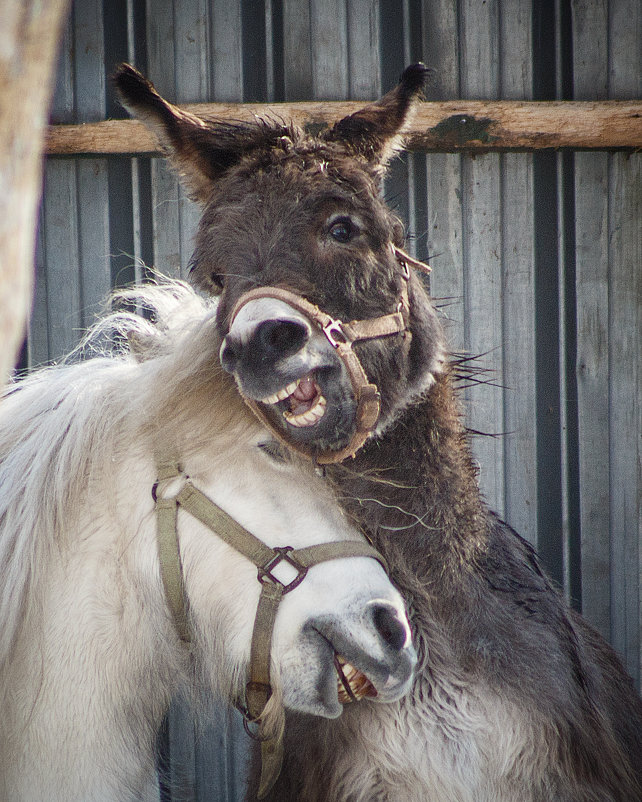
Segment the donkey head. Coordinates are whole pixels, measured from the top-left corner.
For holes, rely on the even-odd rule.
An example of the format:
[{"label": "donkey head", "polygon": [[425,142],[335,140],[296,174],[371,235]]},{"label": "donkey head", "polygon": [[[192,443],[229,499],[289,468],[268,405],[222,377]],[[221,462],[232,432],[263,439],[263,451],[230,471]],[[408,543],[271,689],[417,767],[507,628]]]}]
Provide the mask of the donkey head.
[{"label": "donkey head", "polygon": [[[221,352],[223,367],[234,374],[242,394],[265,421],[289,443],[326,462],[353,452],[354,432],[380,432],[398,415],[399,411],[429,387],[445,362],[441,328],[420,278],[410,270],[403,251],[403,226],[381,199],[381,182],[389,159],[401,148],[403,132],[421,93],[427,69],[419,63],[406,69],[399,85],[376,103],[370,104],[316,136],[274,120],[260,119],[250,123],[229,123],[199,118],[164,101],[147,80],[127,64],[120,67],[114,79],[125,107],[152,129],[191,196],[204,207],[191,268],[191,280],[204,291],[219,294],[218,327],[225,337]],[[374,405],[364,410],[360,388],[350,368],[357,356],[361,365],[364,393]],[[367,321],[355,341],[337,321]],[[268,291],[263,297],[258,288],[286,288],[304,300],[302,308],[286,293]],[[309,303],[321,309],[327,324],[312,319],[304,305]],[[369,320],[382,318],[384,327],[370,326]]]}]

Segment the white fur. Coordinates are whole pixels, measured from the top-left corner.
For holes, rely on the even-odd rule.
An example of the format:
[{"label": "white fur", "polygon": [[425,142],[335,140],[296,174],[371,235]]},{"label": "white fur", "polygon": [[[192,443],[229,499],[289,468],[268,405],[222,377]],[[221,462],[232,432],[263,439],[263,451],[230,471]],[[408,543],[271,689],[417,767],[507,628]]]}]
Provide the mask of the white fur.
[{"label": "white fur", "polygon": [[[158,798],[154,774],[154,739],[171,697],[181,688],[234,700],[245,682],[251,632],[259,591],[255,568],[182,510],[179,514],[181,550],[195,642],[190,653],[180,645],[166,606],[157,562],[152,486],[155,479],[154,450],[159,447],[177,448],[193,482],[269,545],[301,546],[332,540],[357,538],[311,466],[295,459],[279,466],[256,445],[269,438],[239,399],[232,382],[221,371],[212,309],[181,284],[140,291],[159,318],[156,327],[133,315],[112,316],[101,325],[104,332],[119,328],[130,336],[140,359],[128,353],[43,370],[13,387],[0,406],[0,799],[4,802],[107,802]],[[315,616],[335,617],[371,655],[381,647],[374,632],[362,620],[367,604],[382,598],[404,616],[402,601],[375,560],[356,558],[317,565],[300,587],[284,598],[273,638],[275,695],[297,709],[307,710],[314,687],[302,633]],[[395,699],[407,689],[399,685],[389,695]]]}]

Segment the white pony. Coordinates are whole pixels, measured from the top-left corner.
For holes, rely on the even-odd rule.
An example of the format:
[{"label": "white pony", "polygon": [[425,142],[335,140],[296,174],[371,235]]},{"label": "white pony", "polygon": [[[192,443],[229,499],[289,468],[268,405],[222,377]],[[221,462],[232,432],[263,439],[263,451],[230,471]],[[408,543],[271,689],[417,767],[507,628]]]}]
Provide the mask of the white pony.
[{"label": "white pony", "polygon": [[[254,618],[260,590],[256,568],[185,511],[178,511],[178,530],[192,641],[189,649],[181,642],[168,609],[159,568],[152,488],[157,477],[154,455],[160,449],[175,448],[192,483],[271,547],[360,539],[309,464],[284,452],[246,409],[231,380],[220,370],[213,308],[180,283],[169,283],[135,292],[156,317],[154,324],[128,311],[107,317],[98,331],[128,335],[136,350],[45,369],[12,386],[0,406],[0,797],[3,802],[56,800],[91,802],[159,799],[153,759],[156,733],[172,696],[184,686],[196,701],[215,694],[233,702],[243,698]],[[272,638],[272,699],[298,710],[333,718],[341,713],[334,662],[337,653],[355,666],[379,702],[397,699],[408,690],[415,659],[402,600],[375,559],[355,557],[325,562],[310,569],[308,578],[282,600]]]}]

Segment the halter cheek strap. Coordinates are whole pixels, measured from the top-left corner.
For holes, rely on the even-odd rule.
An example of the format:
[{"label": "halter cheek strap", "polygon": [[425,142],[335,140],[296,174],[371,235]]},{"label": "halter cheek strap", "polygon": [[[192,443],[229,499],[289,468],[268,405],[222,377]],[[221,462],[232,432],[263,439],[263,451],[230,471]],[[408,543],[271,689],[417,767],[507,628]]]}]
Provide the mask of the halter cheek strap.
[{"label": "halter cheek strap", "polygon": [[426,273],[430,273],[430,267],[407,254],[399,248],[391,245],[391,249],[402,271],[398,279],[399,289],[397,311],[376,318],[344,322],[331,316],[303,297],[285,288],[268,286],[252,289],[240,297],[231,313],[230,328],[242,308],[250,301],[263,298],[273,298],[284,302],[301,313],[323,332],[346,368],[357,404],[355,430],[349,443],[342,450],[319,452],[303,444],[293,441],[277,428],[258,401],[243,396],[246,403],[260,420],[289,448],[314,459],[319,464],[337,463],[355,455],[375,428],[380,412],[380,396],[377,386],[370,382],[353,347],[354,343],[408,332],[410,312],[408,292],[409,264]]},{"label": "halter cheek strap", "polygon": [[[243,555],[257,567],[261,591],[254,624],[250,652],[250,673],[245,692],[245,702],[239,706],[246,720],[258,724],[262,758],[261,777],[258,798],[263,799],[279,776],[283,757],[282,738],[265,738],[263,731],[263,714],[271,693],[270,672],[272,635],[279,605],[283,596],[296,588],[305,578],[310,568],[322,562],[347,557],[369,557],[378,561],[387,573],[387,566],[382,556],[367,541],[341,541],[324,543],[295,550],[290,546],[271,548],[241,525],[197,488],[184,473],[176,459],[157,459],[157,480],[152,489],[157,515],[157,539],[161,576],[168,605],[180,640],[188,646],[192,640],[187,611],[188,607],[184,584],[177,527],[177,512],[179,507],[191,514],[227,544]],[[282,562],[286,562],[297,571],[297,576],[286,585],[274,576],[274,569]],[[158,492],[163,484],[177,478],[183,480],[180,488],[172,497]]]}]

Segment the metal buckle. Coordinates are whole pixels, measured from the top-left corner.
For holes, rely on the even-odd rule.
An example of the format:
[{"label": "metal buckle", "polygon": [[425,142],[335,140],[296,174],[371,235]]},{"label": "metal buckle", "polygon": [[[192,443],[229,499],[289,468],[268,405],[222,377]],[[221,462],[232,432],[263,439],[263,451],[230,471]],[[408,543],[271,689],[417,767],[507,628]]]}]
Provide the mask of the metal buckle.
[{"label": "metal buckle", "polygon": [[261,736],[258,731],[254,732],[250,729],[250,725],[254,725],[259,726],[259,722],[252,721],[252,720],[244,716],[243,717],[243,724],[245,731],[250,738],[255,741],[262,743],[271,739],[266,736]]},{"label": "metal buckle", "polygon": [[[333,319],[329,319],[331,320],[321,328],[323,332],[330,343],[335,349],[339,347],[339,345],[346,344],[349,342],[348,338],[342,327],[342,321]],[[340,339],[339,340],[335,339],[335,335],[339,335]]]},{"label": "metal buckle", "polygon": [[[261,720],[252,717],[244,704],[238,702],[236,705],[237,710],[241,713],[244,729],[250,738],[258,742],[262,742],[271,739],[268,737],[262,736],[260,733],[260,728]],[[257,683],[248,682],[245,690],[250,686]],[[251,727],[257,727],[256,731],[252,730]],[[270,692],[269,695],[271,695],[271,688],[267,686]]]},{"label": "metal buckle", "polygon": [[[267,581],[277,584],[283,585],[283,595],[296,588],[304,579],[308,571],[308,567],[304,566],[288,554],[293,551],[293,547],[286,546],[284,547],[276,547],[272,550],[276,553],[268,562],[258,568],[258,579],[261,584]],[[285,585],[281,582],[273,575],[272,571],[278,564],[285,561],[298,571],[298,575],[289,584]]]}]

